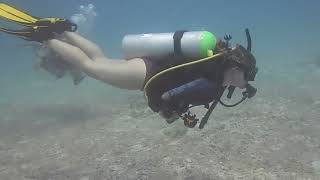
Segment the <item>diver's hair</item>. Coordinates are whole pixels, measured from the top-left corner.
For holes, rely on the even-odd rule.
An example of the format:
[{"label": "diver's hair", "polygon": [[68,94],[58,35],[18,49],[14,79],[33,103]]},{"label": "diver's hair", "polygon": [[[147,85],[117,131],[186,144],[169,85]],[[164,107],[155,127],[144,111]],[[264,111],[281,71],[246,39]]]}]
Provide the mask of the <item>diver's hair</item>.
[{"label": "diver's hair", "polygon": [[251,52],[246,49],[242,46],[241,45],[237,45],[236,48],[225,54],[226,66],[229,67],[234,67],[236,66],[246,70],[251,69],[256,67],[256,61],[255,57],[251,54]]}]

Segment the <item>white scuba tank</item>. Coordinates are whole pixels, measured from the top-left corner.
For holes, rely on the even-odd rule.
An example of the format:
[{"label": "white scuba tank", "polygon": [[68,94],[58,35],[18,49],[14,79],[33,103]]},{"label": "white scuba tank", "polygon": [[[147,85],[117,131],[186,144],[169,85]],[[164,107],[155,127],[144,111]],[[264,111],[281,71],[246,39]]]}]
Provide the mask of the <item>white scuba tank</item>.
[{"label": "white scuba tank", "polygon": [[123,38],[122,42],[122,46],[125,59],[140,58],[149,58],[152,60],[158,60],[167,56],[174,53],[182,55],[187,61],[199,59],[204,58],[208,56],[208,52],[214,50],[216,43],[216,37],[211,33],[207,31],[194,31],[186,32],[182,31],[178,31],[174,33],[161,33],[139,34],[135,34],[127,35]]}]

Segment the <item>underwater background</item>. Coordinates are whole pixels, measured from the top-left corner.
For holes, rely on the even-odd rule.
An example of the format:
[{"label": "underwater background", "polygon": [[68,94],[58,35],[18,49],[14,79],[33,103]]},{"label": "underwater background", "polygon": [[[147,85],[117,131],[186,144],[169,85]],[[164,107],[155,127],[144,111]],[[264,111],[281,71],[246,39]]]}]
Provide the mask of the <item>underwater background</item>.
[{"label": "underwater background", "polygon": [[221,39],[225,34],[233,35],[232,46],[238,43],[246,45],[244,29],[249,28],[252,36],[253,52],[257,60],[259,71],[254,85],[259,89],[255,97],[234,108],[217,107],[204,130],[186,128],[181,120],[169,125],[160,117],[147,107],[142,92],[121,90],[86,77],[81,84],[74,86],[68,77],[58,80],[46,73],[35,69],[35,57],[34,45],[5,34],[0,33],[0,166],[0,179],[26,180],[35,179],[79,179],[83,180],[100,179],[215,179],[223,180],[238,179],[320,179],[320,79],[320,29],[319,16],[320,1],[314,0],[305,1],[299,0],[240,1],[206,0],[190,1],[155,1],[139,0],[135,1],[71,0],[66,1],[8,0],[0,2],[8,3],[33,15],[43,17],[49,16],[69,18],[79,23],[79,33],[98,44],[110,58],[122,58],[121,42],[124,35],[128,34],[173,32],[177,30],[208,30]]}]

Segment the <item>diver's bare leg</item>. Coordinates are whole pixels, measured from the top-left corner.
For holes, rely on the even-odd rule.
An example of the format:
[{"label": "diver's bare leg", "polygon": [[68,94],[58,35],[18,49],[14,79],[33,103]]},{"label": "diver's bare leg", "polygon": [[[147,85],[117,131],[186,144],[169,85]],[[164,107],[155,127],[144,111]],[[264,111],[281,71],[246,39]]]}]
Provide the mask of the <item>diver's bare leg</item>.
[{"label": "diver's bare leg", "polygon": [[105,61],[104,60],[105,56],[102,50],[94,43],[74,32],[67,32],[67,31],[60,35],[59,38],[63,38],[70,44],[79,48],[91,59],[97,62]]},{"label": "diver's bare leg", "polygon": [[80,48],[73,46],[65,42],[58,40],[54,39],[44,43],[56,53],[62,57],[62,59],[66,61],[82,71],[88,75],[96,79],[117,87],[120,88],[134,90],[141,90],[143,86],[145,80],[146,74],[146,67],[144,61],[141,59],[133,59],[129,61],[124,60],[112,61],[105,60],[105,61],[99,63],[91,60]]}]

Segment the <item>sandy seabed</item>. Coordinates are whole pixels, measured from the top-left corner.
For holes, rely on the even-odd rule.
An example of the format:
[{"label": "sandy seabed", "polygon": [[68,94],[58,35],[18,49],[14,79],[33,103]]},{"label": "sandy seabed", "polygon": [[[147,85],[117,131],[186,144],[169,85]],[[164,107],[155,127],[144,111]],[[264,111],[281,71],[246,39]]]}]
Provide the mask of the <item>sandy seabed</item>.
[{"label": "sandy seabed", "polygon": [[204,130],[185,128],[182,121],[178,121],[173,124],[167,125],[164,120],[146,108],[146,104],[137,97],[130,100],[128,105],[121,107],[112,107],[99,104],[93,105],[57,104],[43,105],[3,105],[0,124],[0,180],[69,180],[132,179],[177,180],[181,179],[190,180],[221,180],[232,180],[245,179],[264,180],[268,179],[297,180],[320,179],[320,133],[319,113],[320,101],[309,102],[309,107],[295,111],[289,109],[295,102],[280,98],[272,101],[257,96],[253,103],[249,101],[242,105],[231,110],[219,106]]}]

